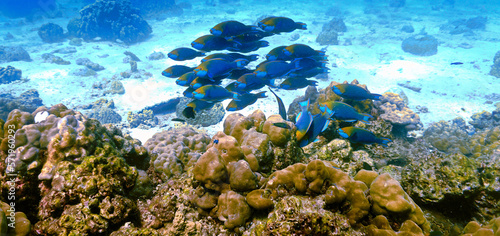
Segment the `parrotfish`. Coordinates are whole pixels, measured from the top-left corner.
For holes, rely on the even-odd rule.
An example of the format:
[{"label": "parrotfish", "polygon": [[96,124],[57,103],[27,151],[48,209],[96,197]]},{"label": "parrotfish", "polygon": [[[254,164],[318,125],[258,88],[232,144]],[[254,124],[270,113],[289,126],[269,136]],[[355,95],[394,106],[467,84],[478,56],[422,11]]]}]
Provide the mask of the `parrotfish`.
[{"label": "parrotfish", "polygon": [[318,61],[312,58],[308,57],[304,58],[298,58],[291,62],[293,62],[297,63],[297,64],[301,69],[305,71],[313,69],[317,67],[326,69],[326,62],[327,61],[323,60]]},{"label": "parrotfish", "polygon": [[216,50],[223,50],[233,45],[233,43],[232,42],[228,42],[224,37],[221,37],[213,35],[205,35],[198,38],[191,43],[192,47],[196,49],[201,50],[206,52]]},{"label": "parrotfish", "polygon": [[302,111],[297,115],[295,124],[297,128],[296,135],[297,141],[301,141],[305,136],[310,127],[313,120],[312,114],[308,111],[309,102],[309,98],[307,101],[299,102],[299,104],[301,107]]},{"label": "parrotfish", "polygon": [[237,68],[233,70],[232,70],[228,78],[231,79],[237,80],[239,78],[243,75],[245,74],[252,73],[255,71],[247,68]]},{"label": "parrotfish", "polygon": [[186,73],[190,72],[194,70],[194,67],[189,67],[182,65],[176,65],[169,67],[162,72],[162,75],[168,77],[173,78],[177,78],[181,76]]},{"label": "parrotfish", "polygon": [[205,85],[195,90],[193,93],[194,98],[200,100],[210,102],[217,102],[232,98],[239,101],[238,94],[234,93],[227,90],[225,88],[218,85]]},{"label": "parrotfish", "polygon": [[203,86],[212,84],[217,85],[219,85],[222,81],[221,79],[213,80],[212,80],[208,78],[200,77],[195,77],[197,78],[193,79],[189,85],[189,87],[191,87],[196,90],[197,89]]},{"label": "parrotfish", "polygon": [[200,56],[205,56],[205,53],[194,50],[190,48],[183,47],[175,49],[168,53],[168,57],[176,61],[181,61],[190,60]]},{"label": "parrotfish", "polygon": [[268,97],[265,95],[265,91],[254,94],[250,93],[249,93],[242,95],[239,96],[239,100],[238,101],[233,99],[227,106],[226,109],[228,111],[236,111],[241,110],[250,105],[254,104],[259,98],[263,98]]},{"label": "parrotfish", "polygon": [[218,58],[223,59],[227,61],[234,61],[238,59],[245,59],[249,61],[254,61],[258,59],[258,55],[256,54],[246,55],[238,53],[215,53],[205,57],[200,61],[203,62],[204,62],[208,60]]},{"label": "parrotfish", "polygon": [[337,84],[332,87],[333,92],[339,96],[346,99],[350,99],[358,101],[366,100],[367,99],[380,100],[381,95],[379,94],[373,94],[371,93],[367,90],[359,86],[350,84]]},{"label": "parrotfish", "polygon": [[239,35],[250,31],[255,30],[258,28],[256,26],[246,25],[242,23],[237,21],[232,20],[230,21],[225,21],[220,23],[216,25],[212,28],[210,29],[210,33],[216,36],[226,37]]},{"label": "parrotfish", "polygon": [[315,141],[318,135],[328,128],[330,121],[329,119],[332,113],[328,108],[323,107],[321,110],[322,113],[318,114],[313,117],[313,120],[303,139],[299,141],[299,147],[303,147]]},{"label": "parrotfish", "polygon": [[286,55],[283,51],[287,46],[279,46],[268,52],[270,53],[266,54],[266,59],[269,61],[279,60],[284,61],[289,61],[293,59],[293,58]]},{"label": "parrotfish", "polygon": [[345,121],[349,122],[360,121],[367,123],[372,116],[368,114],[360,113],[353,107],[348,104],[342,102],[334,101],[329,101],[321,103],[321,106],[325,106],[329,108],[333,113],[334,111],[333,117],[336,119]]},{"label": "parrotfish", "polygon": [[305,78],[301,77],[289,77],[283,81],[278,87],[287,90],[294,90],[303,88],[309,86],[317,86],[317,81],[313,80],[309,80]]},{"label": "parrotfish", "polygon": [[283,61],[279,61],[275,60],[277,61],[267,61],[258,65],[254,72],[259,78],[263,78],[265,77],[269,79],[275,78],[287,75],[289,73],[294,71],[298,69],[300,69],[297,64],[298,63],[290,63]]},{"label": "parrotfish", "polygon": [[274,91],[269,88],[269,89],[274,95],[275,96],[278,103],[279,113],[283,120],[287,120],[286,113],[286,109],[282,100]]},{"label": "parrotfish", "polygon": [[253,30],[231,37],[230,39],[241,43],[245,43],[257,41],[262,39],[265,37],[271,36],[274,35],[274,34],[270,32],[266,32],[261,30]]},{"label": "parrotfish", "polygon": [[234,61],[228,61],[219,58],[215,58],[202,63],[194,69],[194,73],[199,77],[207,77],[212,79],[219,76],[229,76],[230,72],[234,69],[238,68],[242,68],[247,65],[249,61],[245,59],[238,59]]},{"label": "parrotfish", "polygon": [[247,90],[238,88],[237,82],[233,82],[229,84],[224,88],[230,92],[238,93],[238,94],[242,95],[248,93]]},{"label": "parrotfish", "polygon": [[188,98],[193,98],[193,92],[196,90],[191,87],[187,87],[185,91],[183,91],[183,95]]},{"label": "parrotfish", "polygon": [[194,118],[195,118],[196,113],[200,112],[200,111],[205,109],[209,109],[215,105],[217,103],[212,103],[194,99],[194,100],[188,103],[182,113],[185,117],[193,119]]},{"label": "parrotfish", "polygon": [[267,84],[273,83],[270,81],[264,78],[258,78],[255,74],[251,73],[249,73],[241,76],[236,82],[237,87],[240,89],[245,89],[246,91],[250,91],[259,89],[263,87]]},{"label": "parrotfish", "polygon": [[355,143],[370,144],[377,143],[382,145],[387,146],[387,143],[393,141],[387,138],[374,136],[376,135],[365,129],[354,127],[343,127],[345,128],[340,128],[338,131],[341,137],[349,139],[350,141]]},{"label": "parrotfish", "polygon": [[304,24],[306,23],[296,22],[289,18],[283,17],[271,17],[264,19],[267,21],[262,20],[259,25],[264,31],[275,33],[287,32],[291,32],[297,29],[306,30],[308,25]]},{"label": "parrotfish", "polygon": [[304,44],[294,44],[284,48],[283,51],[284,54],[293,58],[302,58],[318,56],[322,57],[325,56],[325,51],[315,50],[309,46]]},{"label": "parrotfish", "polygon": [[234,42],[232,46],[227,48],[227,50],[235,52],[239,52],[246,53],[250,52],[255,51],[262,47],[266,47],[269,46],[269,42],[263,40],[257,41],[242,43],[243,42],[231,41]]},{"label": "parrotfish", "polygon": [[193,71],[186,73],[182,75],[176,80],[176,84],[182,86],[189,86],[191,83],[196,77],[196,76]]},{"label": "parrotfish", "polygon": [[313,77],[319,74],[326,73],[328,73],[328,68],[315,67],[315,68],[310,69],[306,70],[302,69],[292,72],[287,76],[292,77],[308,78]]}]

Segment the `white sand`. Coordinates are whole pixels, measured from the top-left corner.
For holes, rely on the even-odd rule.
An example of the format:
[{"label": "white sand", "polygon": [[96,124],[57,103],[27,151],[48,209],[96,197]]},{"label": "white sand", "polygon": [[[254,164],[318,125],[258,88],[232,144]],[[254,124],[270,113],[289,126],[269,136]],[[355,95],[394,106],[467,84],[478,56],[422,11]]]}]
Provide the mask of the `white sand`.
[{"label": "white sand", "polygon": [[[21,19],[0,19],[0,29],[1,45],[21,45],[31,54],[32,62],[13,62],[0,64],[3,67],[10,65],[22,70],[23,76],[30,81],[0,85],[0,91],[17,96],[28,89],[37,89],[46,106],[62,103],[71,108],[90,103],[100,98],[91,96],[93,84],[106,78],[110,79],[131,68],[128,63],[123,63],[124,51],[132,51],[143,61],[138,63],[139,70],[152,73],[152,77],[120,79],[126,90],[125,95],[109,95],[105,97],[114,100],[119,113],[125,122],[128,110],[136,112],[145,107],[182,95],[184,88],[174,84],[175,80],[161,76],[161,71],[172,65],[181,63],[194,67],[201,58],[185,62],[176,62],[169,59],[150,61],[145,58],[154,51],[162,51],[165,55],[172,49],[183,46],[190,46],[191,41],[204,34],[214,25],[222,21],[233,19],[250,25],[261,15],[282,15],[307,24],[309,29],[267,38],[271,46],[253,52],[263,56],[275,46],[303,43],[318,49],[325,48],[314,42],[323,25],[333,17],[323,14],[329,7],[335,6],[347,14],[343,17],[349,31],[339,36],[340,45],[327,47],[331,80],[339,82],[357,80],[368,87],[374,93],[402,90],[408,96],[410,108],[425,106],[430,111],[419,115],[426,128],[432,122],[452,119],[458,116],[468,120],[473,113],[494,109],[493,104],[486,104],[486,96],[500,93],[500,79],[488,75],[495,54],[499,49],[500,22],[499,14],[483,4],[465,4],[452,10],[432,11],[428,5],[407,1],[407,7],[397,12],[381,7],[387,17],[382,19],[370,14],[363,14],[364,4],[361,0],[354,5],[320,2],[316,5],[294,1],[283,1],[274,8],[268,4],[258,6],[259,1],[250,2],[248,6],[207,7],[202,1],[196,1],[191,10],[186,10],[183,16],[162,20],[146,19],[153,29],[152,37],[144,42],[132,45],[113,42],[85,42],[72,54],[55,54],[71,62],[71,66],[43,63],[41,55],[59,48],[70,46],[68,41],[52,44],[43,43],[37,34],[36,28],[47,22],[57,23],[65,28],[69,18],[48,19],[38,23],[26,23]],[[412,24],[417,34],[424,26],[426,32],[440,40],[437,55],[427,57],[414,56],[401,50],[401,40],[413,35],[399,31],[404,24]],[[439,27],[450,19],[465,19],[481,15],[489,17],[486,30],[475,30],[473,36],[453,35],[440,31]],[[68,74],[73,68],[83,68],[75,63],[76,58],[86,57],[106,68],[92,77],[76,77]],[[262,109],[268,116],[278,112],[274,96],[268,92],[268,97],[239,112],[246,115],[256,109]],[[304,95],[304,89],[295,91],[275,90],[287,106],[298,96]],[[143,142],[160,129],[156,128],[151,130],[131,129],[131,135]],[[419,93],[396,84],[407,81],[412,85],[422,88]],[[222,123],[206,129],[212,134],[222,129]],[[7,31],[15,36],[14,40],[2,40]],[[318,81],[320,89],[326,87],[331,81]],[[473,47],[466,50],[458,46],[464,42]],[[299,39],[293,42],[289,40],[294,33],[300,35]],[[464,65],[449,65],[458,60]],[[350,40],[352,45],[344,46],[345,40]],[[235,10],[236,14],[228,14],[228,10]],[[107,58],[99,58],[104,54],[109,54]],[[389,24],[379,24],[386,20]],[[9,22],[8,26],[4,25],[5,20]],[[334,62],[338,67],[332,68]]]}]

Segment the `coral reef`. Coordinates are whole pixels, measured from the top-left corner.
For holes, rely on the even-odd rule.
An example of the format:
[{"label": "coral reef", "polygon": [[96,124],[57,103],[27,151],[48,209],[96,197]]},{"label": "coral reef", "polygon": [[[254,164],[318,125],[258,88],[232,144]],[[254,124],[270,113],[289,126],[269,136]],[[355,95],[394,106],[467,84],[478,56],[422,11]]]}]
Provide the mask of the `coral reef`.
[{"label": "coral reef", "polygon": [[187,170],[192,168],[201,155],[206,151],[207,146],[210,142],[210,138],[207,134],[198,132],[194,128],[187,126],[181,126],[171,130],[164,131],[157,133],[144,144],[144,145],[152,156],[151,159],[151,164],[154,169],[156,178],[158,178],[166,182],[170,177],[174,176],[178,177]]},{"label": "coral reef", "polygon": [[401,97],[397,94],[389,92],[387,92],[381,95],[380,101],[375,101],[374,103],[376,107],[380,109],[381,113],[379,117],[389,122],[393,125],[393,129],[398,129],[402,131],[393,130],[394,133],[399,133],[401,132],[405,134],[409,131],[416,130],[422,128],[423,126],[418,115],[416,113],[409,109],[407,105]]},{"label": "coral reef", "polygon": [[14,97],[9,94],[0,94],[0,119],[6,120],[11,110],[18,109],[27,112],[32,112],[36,110],[39,106],[43,106],[42,100],[39,96],[38,91],[33,89],[24,92],[18,97]]},{"label": "coral reef", "polygon": [[41,38],[43,42],[50,43],[60,42],[64,40],[65,36],[63,33],[63,28],[60,26],[56,24],[52,23],[48,23],[44,24],[39,28],[38,33],[39,37]]},{"label": "coral reef", "polygon": [[498,217],[488,222],[488,224],[482,225],[475,221],[472,221],[467,224],[463,231],[463,235],[465,236],[482,235],[496,235],[500,234],[500,217]]},{"label": "coral reef", "polygon": [[176,116],[184,120],[191,125],[200,125],[206,127],[219,123],[224,117],[226,111],[225,110],[221,103],[216,103],[212,108],[208,109],[201,110],[200,112],[196,112],[195,118],[188,118],[184,116],[183,112],[187,107],[186,105],[193,100],[185,97],[182,97],[176,107]]},{"label": "coral reef", "polygon": [[78,65],[82,65],[94,71],[100,71],[105,69],[104,67],[98,64],[91,61],[87,58],[79,58],[76,60],[76,64]]},{"label": "coral reef", "polygon": [[0,63],[5,63],[15,61],[25,61],[29,62],[32,61],[30,56],[26,50],[19,46],[1,46],[0,44]]},{"label": "coral reef", "polygon": [[401,46],[403,51],[419,56],[430,56],[435,55],[438,51],[438,40],[434,37],[430,35],[422,34],[421,34],[409,37],[404,40],[403,41]]},{"label": "coral reef", "polygon": [[93,118],[98,120],[101,124],[113,123],[117,123],[121,122],[122,118],[118,113],[113,110],[115,108],[113,100],[108,101],[107,99],[100,99],[86,107],[92,109],[92,110],[87,113],[88,118]]},{"label": "coral reef", "polygon": [[80,37],[86,40],[92,39],[96,37],[100,37],[105,40],[120,40],[128,44],[139,42],[145,40],[151,34],[152,30],[148,23],[141,17],[136,9],[132,7],[130,1],[109,1],[99,0],[94,3],[87,6],[80,10],[80,18],[75,18],[70,21],[67,26],[69,34],[75,37]]},{"label": "coral reef", "polygon": [[11,66],[6,66],[8,67],[0,67],[0,84],[5,84],[10,83],[17,80],[20,80],[22,76],[22,71]]},{"label": "coral reef", "polygon": [[347,30],[346,26],[342,19],[340,18],[335,18],[323,25],[322,30],[317,37],[316,40],[320,45],[338,45],[338,33],[341,32],[346,32]]},{"label": "coral reef", "polygon": [[492,112],[484,111],[477,113],[473,114],[471,117],[472,120],[468,122],[471,125],[475,128],[479,130],[485,129],[489,128],[490,129],[500,125],[500,102],[499,102],[495,104],[496,109]]},{"label": "coral reef", "polygon": [[141,125],[156,125],[158,122],[158,118],[155,117],[152,110],[144,109],[136,113],[129,111],[127,114],[127,120],[132,128],[135,128]]},{"label": "coral reef", "polygon": [[489,74],[498,78],[500,78],[500,51],[498,51],[495,55],[493,59],[493,65],[491,67]]},{"label": "coral reef", "polygon": [[[31,223],[23,212],[15,212],[15,204],[13,207],[6,202],[0,201],[0,235],[5,235],[26,236],[30,234],[31,228]],[[11,202],[14,203],[16,202]]]}]

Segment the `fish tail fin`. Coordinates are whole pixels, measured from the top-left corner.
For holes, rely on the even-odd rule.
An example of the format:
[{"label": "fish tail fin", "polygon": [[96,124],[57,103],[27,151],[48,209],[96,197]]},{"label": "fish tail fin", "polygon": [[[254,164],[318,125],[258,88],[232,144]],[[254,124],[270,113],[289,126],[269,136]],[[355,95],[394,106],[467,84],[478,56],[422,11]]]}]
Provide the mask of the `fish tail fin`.
[{"label": "fish tail fin", "polygon": [[371,95],[373,100],[380,100],[382,95],[378,94],[374,94],[372,93]]},{"label": "fish tail fin", "polygon": [[325,56],[326,52],[322,50],[316,50],[317,53],[318,51],[318,55],[323,56]]},{"label": "fish tail fin", "polygon": [[245,59],[238,59],[234,61],[236,63],[236,67],[241,68],[245,67],[247,64],[248,66],[249,60]]},{"label": "fish tail fin", "polygon": [[206,56],[206,53],[202,51],[198,51],[198,56]]},{"label": "fish tail fin", "polygon": [[254,61],[258,60],[259,55],[257,54],[252,54],[248,56],[248,60],[250,61]]},{"label": "fish tail fin", "polygon": [[296,22],[297,26],[297,29],[306,30],[307,30],[307,24],[300,22]]},{"label": "fish tail fin", "polygon": [[258,93],[257,92],[258,98],[264,98],[268,97],[264,94],[268,91],[263,91]]},{"label": "fish tail fin", "polygon": [[242,100],[240,98],[240,94],[239,94],[235,92],[230,92],[234,95],[232,97],[233,99],[233,100],[238,101]]},{"label": "fish tail fin", "polygon": [[380,139],[379,137],[378,143],[386,147],[389,145],[386,145],[390,142],[392,142],[392,140],[388,138],[381,137]]}]

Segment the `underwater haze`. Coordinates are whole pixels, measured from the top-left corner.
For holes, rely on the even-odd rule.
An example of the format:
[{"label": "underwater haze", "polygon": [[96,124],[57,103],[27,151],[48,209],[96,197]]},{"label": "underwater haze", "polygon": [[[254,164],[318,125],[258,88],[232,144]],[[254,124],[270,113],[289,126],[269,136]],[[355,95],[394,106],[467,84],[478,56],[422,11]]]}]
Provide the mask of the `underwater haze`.
[{"label": "underwater haze", "polygon": [[0,222],[0,235],[393,235],[500,235],[500,1],[410,0],[299,1],[225,0],[0,0]]}]

